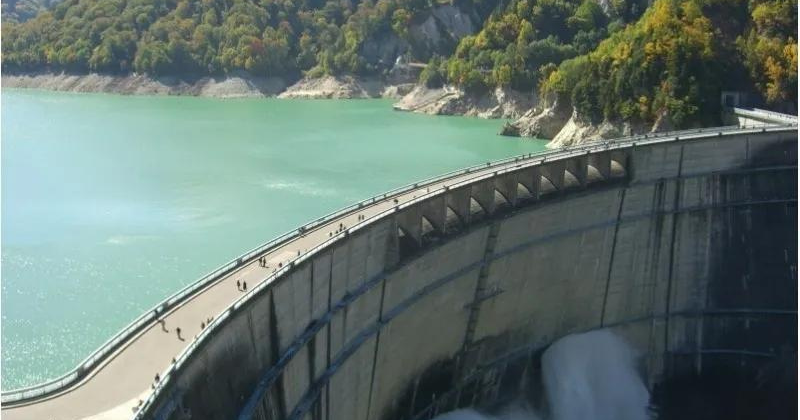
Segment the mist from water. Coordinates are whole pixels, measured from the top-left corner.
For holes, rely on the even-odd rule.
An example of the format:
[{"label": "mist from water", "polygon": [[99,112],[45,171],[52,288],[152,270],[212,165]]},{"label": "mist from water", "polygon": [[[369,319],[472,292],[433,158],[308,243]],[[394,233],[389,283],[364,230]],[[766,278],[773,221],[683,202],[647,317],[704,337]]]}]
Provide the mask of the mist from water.
[{"label": "mist from water", "polygon": [[608,330],[599,330],[586,333],[570,335],[555,342],[542,355],[542,381],[546,398],[546,407],[533,408],[524,401],[518,401],[493,414],[485,414],[473,409],[460,409],[438,416],[436,420],[648,420],[649,393],[635,367],[638,355],[625,341]]}]

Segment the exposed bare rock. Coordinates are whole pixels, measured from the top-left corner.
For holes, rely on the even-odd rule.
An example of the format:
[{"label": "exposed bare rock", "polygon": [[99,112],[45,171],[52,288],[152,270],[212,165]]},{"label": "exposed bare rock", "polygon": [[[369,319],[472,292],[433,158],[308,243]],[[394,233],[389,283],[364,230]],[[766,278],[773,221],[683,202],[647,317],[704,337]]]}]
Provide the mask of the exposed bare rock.
[{"label": "exposed bare rock", "polygon": [[604,139],[608,139],[623,136],[623,132],[621,125],[615,124],[608,121],[604,121],[598,125],[593,124],[581,118],[577,113],[577,111],[573,111],[572,115],[555,137],[547,144],[547,148],[556,148],[573,146],[582,143]]},{"label": "exposed bare rock", "polygon": [[461,38],[476,32],[480,23],[477,18],[453,5],[441,5],[434,8],[425,19],[411,25],[408,32],[411,44],[425,51],[431,52],[446,53],[452,47],[456,45]]},{"label": "exposed bare rock", "polygon": [[376,79],[359,79],[349,76],[324,76],[319,78],[306,78],[299,81],[278,96],[279,98],[302,99],[335,99],[358,98],[376,98],[381,97],[384,87],[383,83]]},{"label": "exposed bare rock", "polygon": [[122,94],[152,94],[206,96],[223,98],[244,97],[259,97],[274,96],[285,88],[285,80],[278,78],[266,78],[254,77],[243,73],[217,78],[208,77],[179,79],[175,77],[153,77],[137,74],[117,76],[95,74],[77,75],[62,73],[40,73],[36,74],[24,75],[3,74],[1,86],[13,88],[31,88],[73,92],[100,92]]},{"label": "exposed bare rock", "polygon": [[553,99],[549,99],[544,101],[541,108],[532,108],[515,121],[504,126],[501,132],[502,135],[544,138],[554,138],[570,118],[571,114],[571,107],[561,101]]},{"label": "exposed bare rock", "polygon": [[670,117],[666,111],[661,111],[658,115],[654,123],[650,129],[650,132],[657,132],[670,131],[676,129]]},{"label": "exposed bare rock", "polygon": [[492,92],[477,96],[450,86],[434,89],[427,88],[423,86],[417,86],[393,106],[397,110],[438,115],[455,115],[476,116],[482,118],[516,118],[532,107],[535,102],[534,96],[499,88]]},{"label": "exposed bare rock", "polygon": [[593,124],[578,115],[574,110],[570,119],[547,146],[551,148],[566,147],[598,140],[611,140],[627,136],[667,131],[675,129],[669,116],[665,111],[660,113],[655,123],[651,125],[643,122],[622,122],[605,120],[599,124]]},{"label": "exposed bare rock", "polygon": [[403,83],[405,84],[392,85],[386,86],[383,91],[381,95],[384,98],[396,99],[400,99],[411,92],[411,91],[416,85],[413,83]]}]

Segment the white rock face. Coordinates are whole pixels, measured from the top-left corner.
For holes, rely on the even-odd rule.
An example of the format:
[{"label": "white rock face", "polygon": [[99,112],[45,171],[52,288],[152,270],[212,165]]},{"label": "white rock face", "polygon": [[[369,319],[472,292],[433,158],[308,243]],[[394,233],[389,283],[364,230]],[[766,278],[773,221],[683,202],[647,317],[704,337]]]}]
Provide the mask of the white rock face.
[{"label": "white rock face", "polygon": [[536,107],[529,110],[523,114],[520,118],[504,127],[501,134],[515,136],[542,138],[550,139],[556,136],[570,118],[571,114],[570,108],[556,100],[549,100],[544,103],[542,108]]},{"label": "white rock face", "polygon": [[476,32],[476,28],[470,16],[454,6],[450,5],[446,5],[433,8],[432,15],[438,19],[445,31],[454,39],[459,39]]},{"label": "white rock face", "polygon": [[309,78],[303,79],[291,86],[285,91],[278,96],[279,98],[300,99],[334,99],[357,98],[374,98],[381,97],[384,87],[383,83],[376,79],[357,79],[353,77],[347,76],[336,77],[332,76],[326,76],[319,78]]},{"label": "white rock face", "polygon": [[190,80],[185,80],[172,77],[153,77],[137,74],[122,76],[103,75],[97,74],[78,75],[47,73],[30,75],[3,75],[2,82],[3,87],[45,89],[58,91],[79,92],[100,92],[122,94],[152,94],[175,95],[206,96],[223,98],[246,97],[261,97],[274,96],[285,88],[285,81],[280,78],[263,78],[240,74],[217,78],[206,77]]},{"label": "white rock face", "polygon": [[437,51],[444,54],[444,51],[439,51],[440,48],[449,44],[456,44],[460,39],[477,31],[477,26],[471,15],[452,5],[447,4],[436,7],[432,10],[430,15],[420,23],[412,24],[409,28],[409,35],[414,44],[422,46],[429,51]]},{"label": "white rock face", "polygon": [[619,137],[623,135],[622,130],[617,126],[607,121],[603,121],[600,125],[594,125],[585,121],[577,115],[577,111],[573,111],[572,116],[554,138],[546,146],[550,148],[556,148],[572,146],[586,142]]},{"label": "white rock face", "polygon": [[431,89],[423,86],[417,86],[393,106],[397,110],[437,115],[457,115],[474,116],[482,118],[516,118],[520,116],[535,104],[535,96],[531,94],[525,94],[510,90],[499,88],[491,92],[477,96],[451,86],[446,86],[442,88]]}]

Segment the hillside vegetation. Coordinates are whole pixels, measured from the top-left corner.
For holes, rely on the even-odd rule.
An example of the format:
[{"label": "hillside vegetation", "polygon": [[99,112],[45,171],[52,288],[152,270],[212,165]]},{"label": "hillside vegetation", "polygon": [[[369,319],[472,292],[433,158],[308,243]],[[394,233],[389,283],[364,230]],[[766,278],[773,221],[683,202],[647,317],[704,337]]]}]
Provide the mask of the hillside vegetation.
[{"label": "hillside vegetation", "polygon": [[503,12],[492,15],[478,34],[462,39],[453,55],[447,59],[435,57],[421,77],[421,81],[430,87],[435,87],[444,83],[453,83],[470,90],[479,91],[486,88],[509,87],[520,90],[531,89],[537,85],[542,71],[567,59],[592,51],[599,42],[637,18],[647,7],[646,2],[635,0],[616,0],[605,4],[606,11],[596,0],[517,0],[508,6]]},{"label": "hillside vegetation", "polygon": [[[425,18],[438,3],[425,0],[338,1],[334,0],[66,0],[25,23],[3,22],[3,68],[14,71],[49,70],[77,72],[125,73],[133,71],[155,75],[220,74],[241,70],[260,76],[289,75],[310,71],[314,74],[371,74],[388,67],[396,57],[383,60],[366,51],[370,43],[409,44],[412,51],[426,60],[436,48],[413,48],[408,29],[412,22]],[[464,1],[462,8],[480,19],[490,7],[478,1]]]},{"label": "hillside vegetation", "polygon": [[797,104],[797,4],[795,0],[657,0],[640,16],[646,4],[621,1],[606,4],[606,10],[592,0],[517,0],[501,14],[492,15],[477,35],[464,38],[450,58],[433,58],[419,80],[430,87],[450,83],[475,92],[497,87],[539,90],[540,96],[572,103],[580,116],[596,124],[603,120],[649,123],[666,114],[675,127],[719,123],[720,90],[726,89],[756,92],[768,105]]},{"label": "hillside vegetation", "polygon": [[[704,2],[693,0],[656,0],[639,21],[605,40],[591,53],[565,61],[542,79],[542,93],[547,94],[551,92],[571,101],[578,113],[596,123],[602,119],[652,123],[663,112],[678,126],[717,123],[721,90],[755,90],[763,96],[767,103],[775,105],[787,101],[796,103],[797,74],[796,7],[786,0],[765,1],[715,0]],[[773,14],[777,19],[760,19],[761,14]]]},{"label": "hillside vegetation", "polygon": [[792,108],[797,101],[797,0],[652,0],[514,0],[495,2],[488,0],[297,0],[65,0],[26,22],[4,21],[2,67],[13,72],[47,71],[92,72],[111,74],[143,73],[151,75],[222,75],[241,70],[256,76],[380,75],[391,68],[397,55],[429,63],[420,76],[420,83],[433,88],[451,84],[478,95],[499,87],[540,94],[544,102],[570,103],[584,120],[596,123],[603,120],[648,123],[667,116],[675,127],[718,123],[720,90],[755,92],[767,105]]}]

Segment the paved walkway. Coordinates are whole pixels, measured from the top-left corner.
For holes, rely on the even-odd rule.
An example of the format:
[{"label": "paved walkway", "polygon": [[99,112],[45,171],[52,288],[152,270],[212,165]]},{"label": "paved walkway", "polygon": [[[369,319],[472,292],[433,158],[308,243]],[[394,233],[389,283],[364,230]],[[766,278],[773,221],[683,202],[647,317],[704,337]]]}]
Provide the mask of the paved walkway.
[{"label": "paved walkway", "polygon": [[[340,223],[348,227],[356,226],[360,214],[368,218],[395,206],[394,198],[401,203],[454,183],[509,167],[518,166],[523,160],[464,174],[411,191],[398,196],[385,199],[353,211],[316,228],[289,242],[264,254],[268,261],[268,268],[261,268],[257,260],[242,267],[216,283],[200,291],[166,316],[164,326],[154,323],[148,326],[81,382],[52,397],[25,405],[2,409],[2,420],[54,420],[87,418],[96,419],[122,419],[132,417],[134,406],[149,395],[156,373],[161,374],[201,330],[201,322],[222,312],[244,292],[237,290],[236,281],[245,281],[250,289],[266,278],[280,262],[284,263],[296,257],[298,251],[303,252],[327,240]],[[182,339],[178,338],[175,329],[181,327]]]}]

